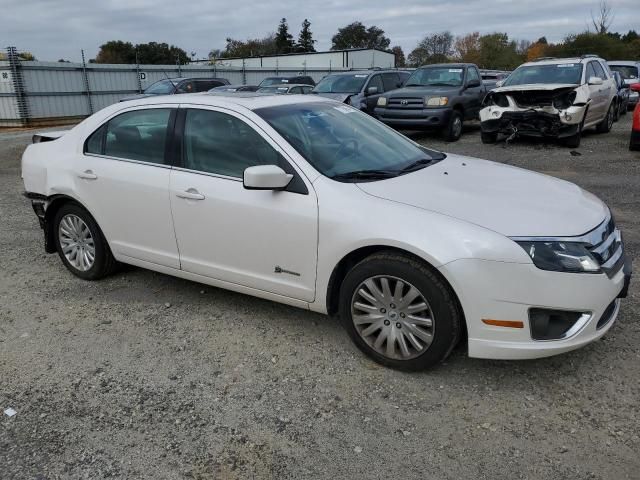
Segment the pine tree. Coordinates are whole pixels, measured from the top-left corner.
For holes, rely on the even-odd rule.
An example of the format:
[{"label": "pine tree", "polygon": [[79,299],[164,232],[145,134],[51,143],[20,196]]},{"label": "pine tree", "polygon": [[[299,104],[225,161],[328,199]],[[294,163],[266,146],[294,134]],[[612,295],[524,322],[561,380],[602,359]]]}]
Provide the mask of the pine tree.
[{"label": "pine tree", "polygon": [[286,18],[282,18],[278,27],[277,33],[275,38],[276,46],[278,53],[292,53],[294,45],[293,36],[289,32],[287,23]]},{"label": "pine tree", "polygon": [[311,23],[306,18],[302,24],[302,28],[299,34],[298,43],[297,47],[299,51],[306,52],[315,52],[314,44],[316,41],[312,37],[312,32],[310,31],[310,27]]}]

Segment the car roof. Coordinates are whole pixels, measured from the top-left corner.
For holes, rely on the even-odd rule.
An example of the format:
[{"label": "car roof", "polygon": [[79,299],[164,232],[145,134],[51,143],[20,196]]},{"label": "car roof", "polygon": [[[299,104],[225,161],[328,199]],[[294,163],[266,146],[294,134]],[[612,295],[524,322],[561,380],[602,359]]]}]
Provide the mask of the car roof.
[{"label": "car roof", "polygon": [[270,85],[261,87],[259,88],[272,89],[284,88],[297,87],[312,87],[314,86],[308,84],[294,83],[283,83],[285,84]]},{"label": "car roof", "polygon": [[454,68],[475,67],[477,65],[470,63],[442,63],[438,64],[433,64],[423,65],[418,68],[421,69],[435,67],[439,67],[439,68],[443,67]]},{"label": "car roof", "polygon": [[326,76],[349,75],[370,75],[378,73],[393,73],[402,72],[411,73],[404,70],[386,69],[378,69],[374,70],[353,70],[338,72],[332,72]]},{"label": "car roof", "polygon": [[538,60],[534,60],[523,64],[520,66],[541,65],[552,65],[570,63],[585,63],[592,60],[597,60],[604,61],[601,57],[595,56],[586,56],[584,57],[578,57],[556,58],[542,58]]},{"label": "car roof", "polygon": [[622,61],[608,61],[607,63],[608,65],[619,66],[637,66],[640,64],[640,60],[636,61],[626,61],[620,60]]},{"label": "car roof", "polygon": [[[157,95],[128,101],[127,106],[141,106],[161,104],[165,105],[176,104],[197,104],[207,106],[237,106],[252,110],[268,107],[301,103],[334,102],[333,100],[315,95],[292,95],[270,94],[251,92],[204,92],[200,93],[195,93],[176,95]],[[121,103],[115,105],[124,105]]]}]

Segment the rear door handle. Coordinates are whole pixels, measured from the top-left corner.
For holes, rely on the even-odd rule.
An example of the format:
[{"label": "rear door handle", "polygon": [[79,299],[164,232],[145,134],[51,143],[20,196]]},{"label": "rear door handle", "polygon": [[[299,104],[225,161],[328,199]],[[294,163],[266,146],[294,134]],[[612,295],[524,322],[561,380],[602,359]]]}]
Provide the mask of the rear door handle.
[{"label": "rear door handle", "polygon": [[188,190],[176,193],[176,196],[180,198],[194,200],[204,200],[205,196],[197,191],[197,190],[193,188],[189,188]]},{"label": "rear door handle", "polygon": [[86,170],[83,172],[78,174],[78,178],[89,180],[95,180],[99,177],[95,174],[94,174],[92,170]]}]

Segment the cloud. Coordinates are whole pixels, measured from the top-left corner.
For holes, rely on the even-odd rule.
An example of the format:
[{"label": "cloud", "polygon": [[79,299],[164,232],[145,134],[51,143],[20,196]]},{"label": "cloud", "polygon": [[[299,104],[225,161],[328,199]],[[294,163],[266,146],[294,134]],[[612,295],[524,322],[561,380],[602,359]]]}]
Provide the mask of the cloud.
[{"label": "cloud", "polygon": [[[215,0],[193,0],[186,2],[171,0],[104,0],[97,2],[82,0],[32,0],[28,1],[0,0],[0,9],[3,13],[3,41],[29,51],[41,60],[80,59],[80,49],[84,49],[87,57],[94,58],[101,44],[114,38],[136,43],[154,41],[175,44],[188,52],[195,51],[201,59],[213,48],[223,48],[227,37],[242,39],[260,37],[276,30],[280,18],[286,17],[293,35],[297,37],[301,22],[308,17],[318,49],[328,49],[337,28],[357,20],[369,25],[375,24],[384,30],[394,45],[401,45],[407,54],[425,34],[446,30],[458,35],[476,31],[483,33],[506,32],[513,38],[534,40],[544,35],[551,41],[558,41],[567,34],[585,30],[590,22],[590,9],[597,10],[598,0],[538,0],[534,2],[523,2],[519,0],[472,0],[453,2],[418,0],[404,0],[392,3],[382,0],[308,0],[304,2],[285,0],[276,3],[247,0],[223,1]],[[612,30],[624,32],[640,25],[640,11],[635,0],[609,1],[615,13]]]}]

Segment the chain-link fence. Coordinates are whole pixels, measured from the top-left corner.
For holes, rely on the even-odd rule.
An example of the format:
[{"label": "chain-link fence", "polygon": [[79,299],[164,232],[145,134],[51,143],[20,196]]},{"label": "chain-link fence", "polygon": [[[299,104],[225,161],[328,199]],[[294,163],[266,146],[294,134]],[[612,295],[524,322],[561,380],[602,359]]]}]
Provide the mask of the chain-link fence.
[{"label": "chain-link fence", "polygon": [[126,65],[86,63],[83,56],[83,63],[28,61],[23,59],[14,46],[6,49],[6,58],[0,58],[0,126],[26,126],[74,122],[118,101],[125,96],[141,92],[156,81],[174,77],[220,77],[228,79],[231,84],[257,84],[263,79],[270,76],[288,76],[307,75],[318,81],[327,74],[346,69],[324,68],[314,68],[296,69],[224,67],[206,64],[178,65]]}]

